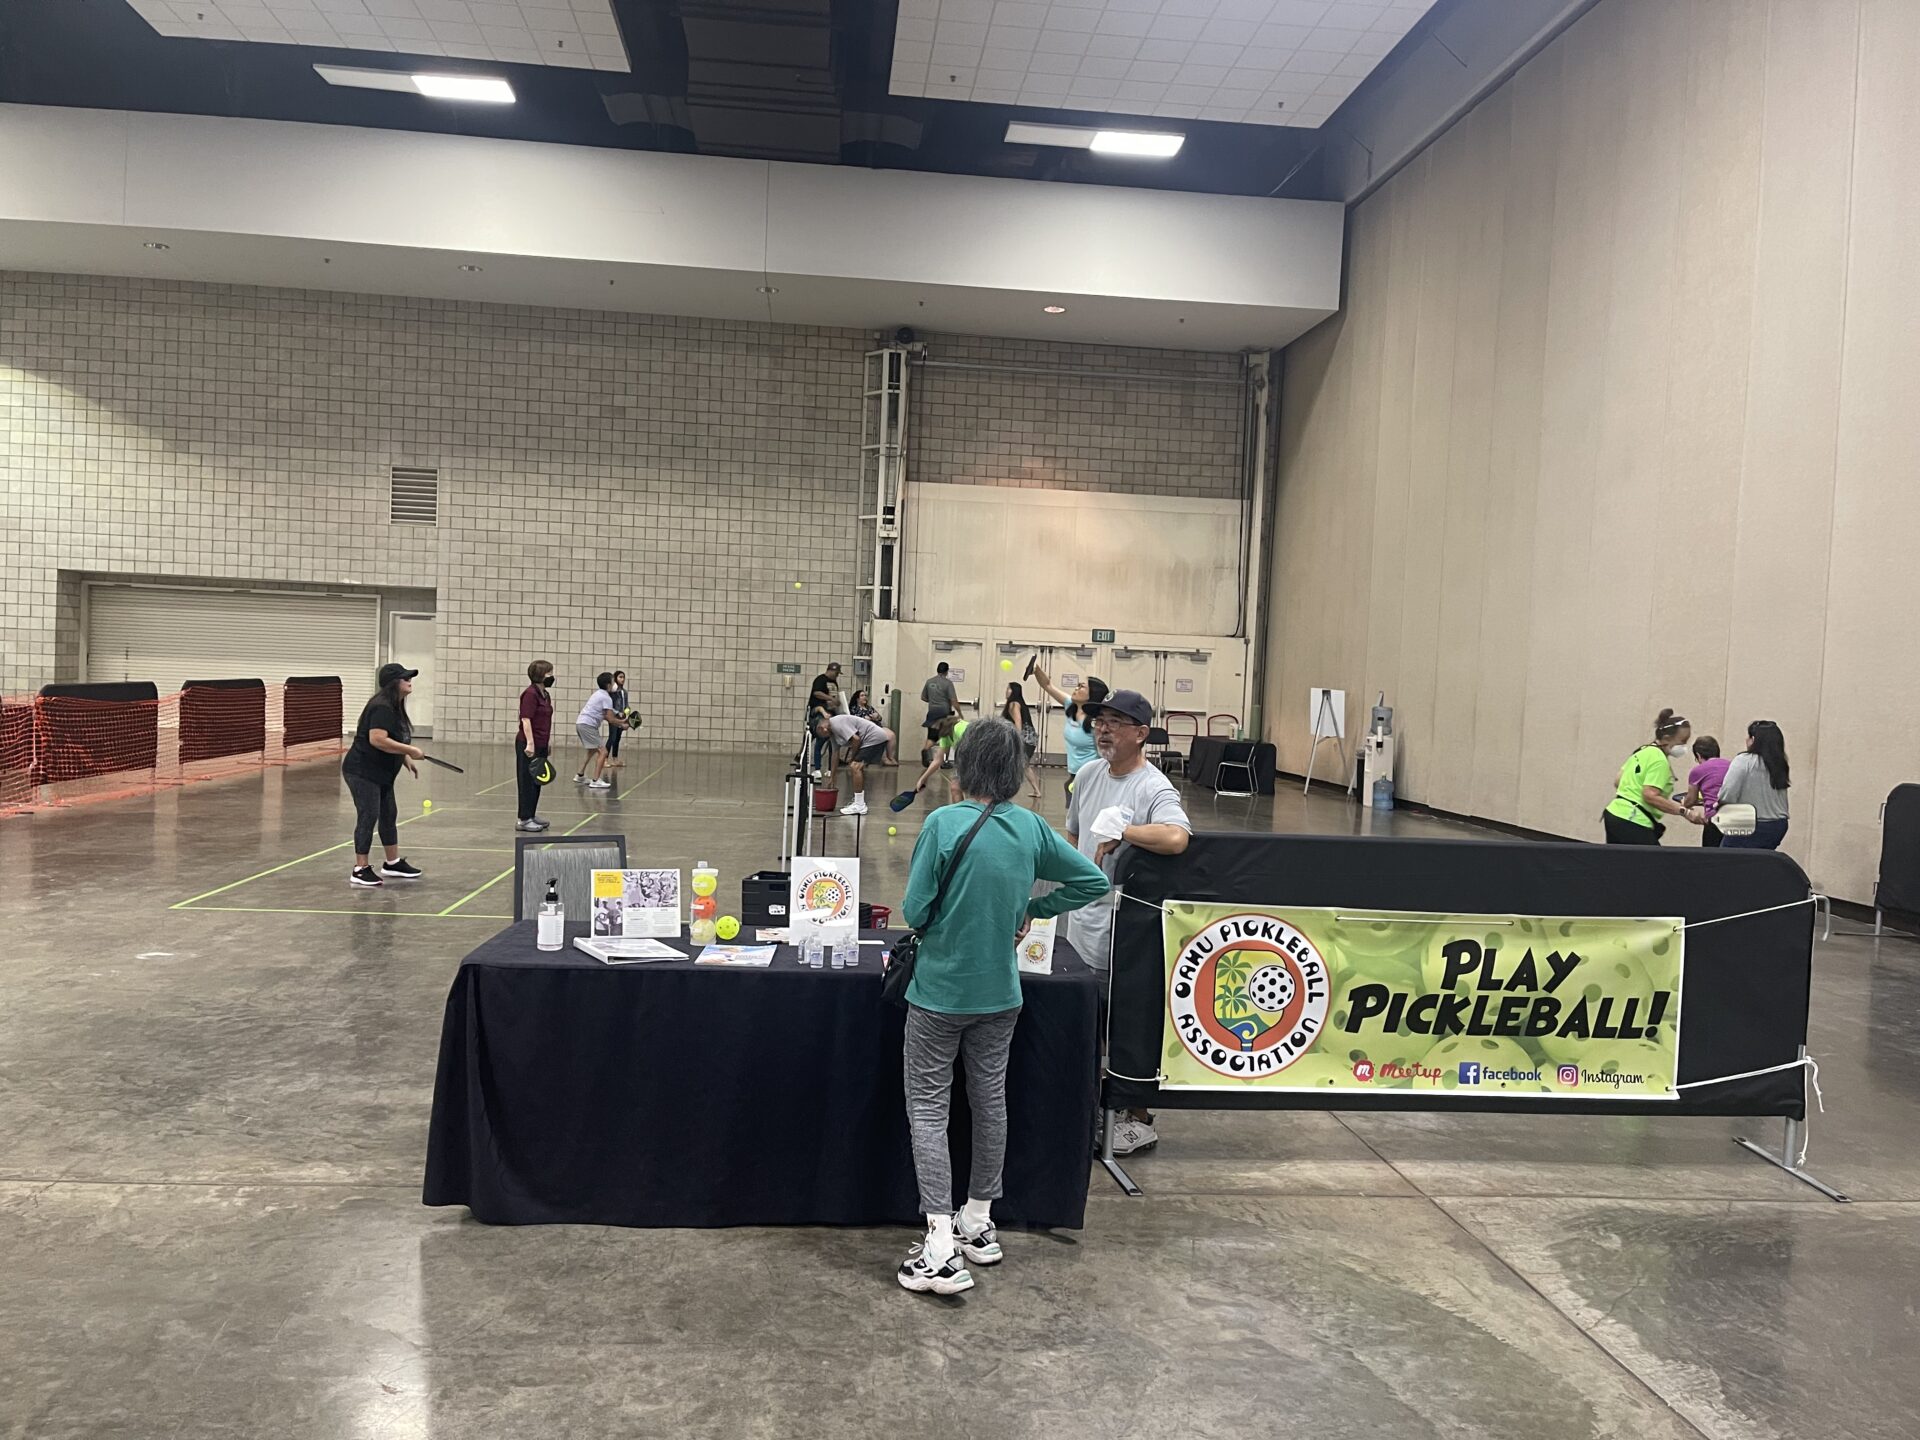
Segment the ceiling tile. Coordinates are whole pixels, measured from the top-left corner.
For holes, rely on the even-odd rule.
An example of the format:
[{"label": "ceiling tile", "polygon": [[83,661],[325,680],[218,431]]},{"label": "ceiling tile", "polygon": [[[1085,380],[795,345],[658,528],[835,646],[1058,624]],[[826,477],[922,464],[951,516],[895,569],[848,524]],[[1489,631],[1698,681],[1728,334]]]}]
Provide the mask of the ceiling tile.
[{"label": "ceiling tile", "polygon": [[1152,116],[1155,112],[1158,100],[1142,99],[1120,94],[1105,102],[1106,109],[1110,113],[1132,116]]},{"label": "ceiling tile", "polygon": [[1194,86],[1190,85],[1170,85],[1167,90],[1167,101],[1173,103],[1195,105],[1207,104],[1217,87],[1209,85]]},{"label": "ceiling tile", "polygon": [[1022,69],[1012,70],[993,70],[981,68],[975,71],[975,84],[978,88],[1017,92],[1024,81],[1026,72]]},{"label": "ceiling tile", "polygon": [[1078,56],[1085,54],[1092,37],[1086,34],[1051,31],[1042,32],[1036,51],[1043,54]]},{"label": "ceiling tile", "polygon": [[1112,99],[1118,88],[1119,80],[1084,77],[1075,79],[1069,92],[1069,99],[1079,101]]},{"label": "ceiling tile", "polygon": [[1214,18],[1209,20],[1200,38],[1206,42],[1244,46],[1251,43],[1258,27],[1254,22],[1247,20]]},{"label": "ceiling tile", "polygon": [[936,27],[935,46],[957,44],[980,48],[987,43],[989,28],[987,24],[949,21],[943,16]]},{"label": "ceiling tile", "polygon": [[992,12],[991,23],[1038,29],[1044,26],[1048,12],[1048,5],[1036,3],[1023,3],[1019,0],[999,0]]},{"label": "ceiling tile", "polygon": [[1196,43],[1192,48],[1188,57],[1189,63],[1221,66],[1230,68],[1237,62],[1240,56],[1239,47],[1202,43]]},{"label": "ceiling tile", "polygon": [[1071,75],[1042,73],[1030,70],[1022,87],[1023,96],[1051,96],[1051,103],[1058,104],[1066,95],[1071,86]]},{"label": "ceiling tile", "polygon": [[1366,35],[1367,31],[1320,26],[1314,29],[1303,44],[1303,48],[1308,48],[1344,54],[1350,53],[1355,43]]},{"label": "ceiling tile", "polygon": [[982,53],[981,62],[982,68],[1000,71],[1025,71],[1034,52],[1030,48],[1008,49],[989,44]]},{"label": "ceiling tile", "polygon": [[897,20],[895,30],[896,50],[899,42],[930,43],[934,38],[935,25],[933,21],[922,17],[902,17]]},{"label": "ceiling tile", "polygon": [[1398,42],[1399,36],[1385,33],[1373,32],[1364,36],[1353,45],[1352,52],[1355,56],[1375,58],[1383,57],[1391,51]]},{"label": "ceiling tile", "polygon": [[1321,23],[1331,7],[1327,0],[1276,0],[1269,17],[1270,22],[1311,26]]},{"label": "ceiling tile", "polygon": [[1185,62],[1192,49],[1192,42],[1183,40],[1148,39],[1143,41],[1136,56],[1139,60]]},{"label": "ceiling tile", "polygon": [[977,85],[968,98],[975,102],[1011,106],[1020,105],[1021,97],[1018,90],[992,90]]},{"label": "ceiling tile", "polygon": [[1256,24],[1268,22],[1273,5],[1273,0],[1219,0],[1215,12],[1217,19],[1238,20]]},{"label": "ceiling tile", "polygon": [[1115,11],[1110,10],[1103,13],[1096,25],[1096,34],[1122,36],[1138,38],[1148,34],[1153,18],[1152,14]]},{"label": "ceiling tile", "polygon": [[1044,29],[1050,31],[1092,34],[1096,28],[1102,11],[1088,8],[1061,6],[1054,6],[1049,11]]},{"label": "ceiling tile", "polygon": [[1194,105],[1163,103],[1154,112],[1156,116],[1166,118],[1199,118],[1199,108]]},{"label": "ceiling tile", "polygon": [[398,41],[409,40],[431,40],[433,36],[428,22],[423,19],[412,19],[392,17],[381,19],[380,23],[385,34]]},{"label": "ceiling tile", "polygon": [[1189,64],[1182,67],[1175,77],[1178,83],[1184,85],[1201,85],[1216,87],[1223,81],[1228,73],[1227,67]]},{"label": "ceiling tile", "polygon": [[1107,0],[1105,10],[1110,13],[1141,13],[1151,15],[1160,13],[1161,0]]},{"label": "ceiling tile", "polygon": [[1116,92],[1116,99],[1153,104],[1157,104],[1164,98],[1167,87],[1165,83],[1155,83],[1132,79],[1122,80]]},{"label": "ceiling tile", "polygon": [[1169,15],[1190,16],[1205,19],[1211,18],[1216,14],[1217,0],[1162,0],[1160,14]]},{"label": "ceiling tile", "polygon": [[1097,34],[1089,38],[1087,54],[1093,56],[1131,60],[1136,56],[1142,43],[1137,37],[1104,35]]},{"label": "ceiling tile", "polygon": [[1295,53],[1284,68],[1285,72],[1322,75],[1331,74],[1343,57],[1335,54],[1306,50],[1302,50]]},{"label": "ceiling tile", "polygon": [[1178,64],[1166,62],[1134,61],[1127,73],[1127,78],[1134,82],[1158,84],[1162,86],[1175,80],[1180,68]]},{"label": "ceiling tile", "polygon": [[1131,62],[1125,59],[1107,57],[1089,56],[1082,59],[1077,74],[1084,78],[1098,78],[1118,80],[1126,76]]},{"label": "ceiling tile", "polygon": [[1028,66],[1028,77],[1043,75],[1071,76],[1077,73],[1081,57],[1076,55],[1039,52],[1034,55]]},{"label": "ceiling tile", "polygon": [[994,0],[940,0],[939,20],[961,23],[989,24],[993,18]]},{"label": "ceiling tile", "polygon": [[1163,15],[1157,17],[1149,31],[1150,37],[1157,38],[1196,41],[1205,26],[1205,21],[1197,17]]},{"label": "ceiling tile", "polygon": [[356,15],[340,14],[332,17],[331,26],[334,31],[343,37],[355,35],[385,35],[382,19],[369,15]]}]

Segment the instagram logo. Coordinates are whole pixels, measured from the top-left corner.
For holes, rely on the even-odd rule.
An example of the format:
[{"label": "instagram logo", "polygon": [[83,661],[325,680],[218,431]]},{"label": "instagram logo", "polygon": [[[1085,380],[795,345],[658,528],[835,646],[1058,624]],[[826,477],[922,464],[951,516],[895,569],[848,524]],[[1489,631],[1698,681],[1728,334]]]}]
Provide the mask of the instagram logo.
[{"label": "instagram logo", "polygon": [[1558,1067],[1557,1072],[1558,1079],[1560,1084],[1570,1086],[1577,1086],[1580,1082],[1580,1072],[1577,1065],[1563,1064]]}]

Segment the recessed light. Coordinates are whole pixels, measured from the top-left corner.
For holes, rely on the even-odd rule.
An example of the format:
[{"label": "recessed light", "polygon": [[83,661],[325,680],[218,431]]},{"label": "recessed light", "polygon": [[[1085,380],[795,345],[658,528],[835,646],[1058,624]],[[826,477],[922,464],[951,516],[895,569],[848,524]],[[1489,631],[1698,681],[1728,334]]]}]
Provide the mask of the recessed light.
[{"label": "recessed light", "polygon": [[468,273],[481,273],[485,267],[476,264],[464,263],[459,266],[461,271]]},{"label": "recessed light", "polygon": [[1147,158],[1169,158],[1178,153],[1184,142],[1184,134],[1177,132],[1153,132],[1109,129],[1015,121],[1008,124],[1004,138],[1007,143],[1084,149],[1108,155]]},{"label": "recessed light", "polygon": [[1170,158],[1178,154],[1184,143],[1184,134],[1168,132],[1142,132],[1115,130],[1102,130],[1095,134],[1088,147],[1095,153],[1138,158]]},{"label": "recessed light", "polygon": [[420,94],[433,98],[491,103],[513,103],[516,97],[506,79],[495,76],[415,74],[410,78]]},{"label": "recessed light", "polygon": [[327,83],[337,86],[387,91],[445,99],[492,103],[513,103],[516,97],[505,78],[477,75],[447,75],[322,64],[314,64],[313,69]]},{"label": "recessed light", "polygon": [[1058,305],[1047,305],[1042,307],[1044,313],[1051,315],[1057,315],[1066,313],[1066,307]]}]

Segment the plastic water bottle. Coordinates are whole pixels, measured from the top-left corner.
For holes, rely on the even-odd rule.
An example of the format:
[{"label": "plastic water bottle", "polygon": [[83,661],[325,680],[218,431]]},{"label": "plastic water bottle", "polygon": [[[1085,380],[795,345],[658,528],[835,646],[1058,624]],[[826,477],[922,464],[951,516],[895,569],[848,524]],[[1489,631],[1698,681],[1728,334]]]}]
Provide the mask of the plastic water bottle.
[{"label": "plastic water bottle", "polygon": [[858,964],[858,937],[844,936],[834,940],[832,964],[834,968],[856,968]]},{"label": "plastic water bottle", "polygon": [[845,954],[843,941],[836,937],[831,943],[831,967],[837,969],[845,969]]},{"label": "plastic water bottle", "polygon": [[562,950],[565,944],[565,915],[558,889],[557,879],[550,879],[546,896],[539,909],[537,917],[537,949],[549,952]]},{"label": "plastic water bottle", "polygon": [[860,961],[860,948],[858,938],[854,936],[848,938],[842,942],[845,948],[845,968],[858,968]]},{"label": "plastic water bottle", "polygon": [[809,968],[818,969],[823,967],[823,941],[818,932],[809,932],[803,939],[803,963]]}]

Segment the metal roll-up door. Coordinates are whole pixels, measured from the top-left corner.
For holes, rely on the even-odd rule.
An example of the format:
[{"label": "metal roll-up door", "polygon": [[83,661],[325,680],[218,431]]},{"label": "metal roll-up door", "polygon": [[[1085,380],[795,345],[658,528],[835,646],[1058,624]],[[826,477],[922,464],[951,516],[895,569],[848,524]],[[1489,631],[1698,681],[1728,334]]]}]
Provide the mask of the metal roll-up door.
[{"label": "metal roll-up door", "polygon": [[88,586],[87,679],[92,682],[151,679],[165,695],[191,679],[259,678],[271,684],[293,675],[340,675],[348,697],[371,691],[377,666],[378,597],[297,592],[204,590],[165,586],[94,584]]}]

